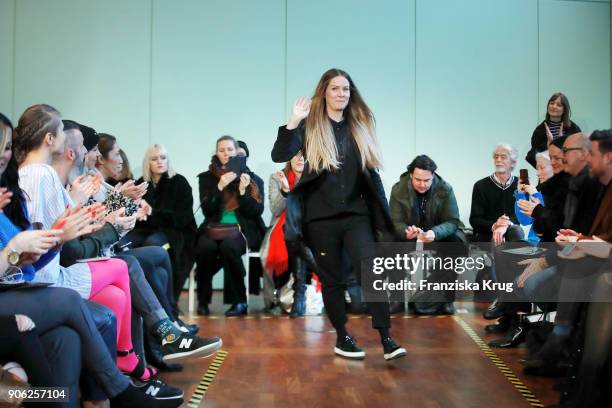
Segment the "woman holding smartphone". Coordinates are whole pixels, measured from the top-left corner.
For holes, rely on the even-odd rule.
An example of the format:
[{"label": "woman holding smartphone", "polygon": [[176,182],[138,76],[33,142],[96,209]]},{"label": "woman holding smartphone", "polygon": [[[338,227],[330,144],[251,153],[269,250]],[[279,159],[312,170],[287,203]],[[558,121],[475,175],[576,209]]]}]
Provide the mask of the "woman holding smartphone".
[{"label": "woman holding smartphone", "polygon": [[245,272],[241,257],[245,253],[247,244],[251,248],[258,248],[265,232],[265,225],[261,217],[264,209],[263,196],[263,181],[247,169],[240,175],[233,171],[241,166],[234,167],[230,159],[237,155],[238,144],[234,138],[226,135],[219,138],[216,143],[216,153],[212,157],[208,170],[199,175],[199,193],[201,206],[205,219],[199,230],[195,253],[198,275],[199,314],[209,315],[209,306],[212,296],[212,278],[221,266],[224,270],[224,302],[233,305],[226,311],[225,316],[238,316],[247,314],[246,291],[243,279]]},{"label": "woman holding smartphone", "polygon": [[[322,75],[311,100],[302,96],[294,104],[291,116],[286,126],[281,126],[272,152],[272,160],[279,163],[288,162],[300,150],[304,153],[306,164],[300,181],[288,195],[286,207],[285,241],[303,242],[314,254],[323,288],[323,299],[327,313],[337,333],[335,353],[345,358],[364,359],[365,353],[345,328],[347,318],[344,298],[345,282],[351,266],[343,261],[343,253],[347,253],[358,279],[366,278],[361,287],[371,287],[372,272],[361,273],[361,260],[373,256],[369,249],[376,240],[393,240],[393,227],[382,183],[377,171],[382,165],[381,157],[375,132],[373,115],[351,78],[345,71],[331,68]],[[386,361],[407,355],[405,349],[395,343],[389,333],[390,323],[389,302],[368,302],[373,327],[379,331]]]}]

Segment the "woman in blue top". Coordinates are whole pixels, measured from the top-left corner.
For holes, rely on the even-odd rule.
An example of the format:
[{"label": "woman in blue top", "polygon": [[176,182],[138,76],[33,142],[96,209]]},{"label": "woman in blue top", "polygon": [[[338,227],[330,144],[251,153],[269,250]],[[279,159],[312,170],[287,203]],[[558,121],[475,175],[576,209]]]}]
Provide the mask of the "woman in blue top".
[{"label": "woman in blue top", "polygon": [[[529,200],[534,203],[544,205],[544,197],[534,186],[526,184],[522,184],[519,182],[515,196],[515,215],[520,224],[524,226],[533,224],[533,218],[529,215],[523,213],[519,205],[519,200]],[[536,172],[540,184],[542,184],[553,176],[553,169],[548,151],[536,153]],[[528,236],[528,241],[534,245],[540,242],[540,238],[531,227]]]}]

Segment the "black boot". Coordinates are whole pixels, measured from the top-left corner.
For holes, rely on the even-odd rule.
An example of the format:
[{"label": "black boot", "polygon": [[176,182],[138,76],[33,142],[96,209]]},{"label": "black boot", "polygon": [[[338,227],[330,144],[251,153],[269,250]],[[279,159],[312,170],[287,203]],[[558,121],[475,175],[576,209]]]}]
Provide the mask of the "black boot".
[{"label": "black boot", "polygon": [[515,319],[517,315],[505,314],[497,320],[497,324],[492,324],[485,326],[485,332],[492,334],[502,334],[508,331],[512,324],[514,317]]},{"label": "black boot", "polygon": [[292,263],[292,272],[294,280],[293,288],[294,292],[293,304],[290,313],[290,318],[295,318],[304,315],[306,307],[305,303],[306,281],[306,266],[301,258],[296,257]]},{"label": "black boot", "polygon": [[529,320],[523,315],[518,315],[514,321],[511,325],[510,329],[505,337],[500,339],[494,340],[489,342],[489,346],[499,348],[513,348],[524,342],[526,338],[526,334],[530,327]]}]

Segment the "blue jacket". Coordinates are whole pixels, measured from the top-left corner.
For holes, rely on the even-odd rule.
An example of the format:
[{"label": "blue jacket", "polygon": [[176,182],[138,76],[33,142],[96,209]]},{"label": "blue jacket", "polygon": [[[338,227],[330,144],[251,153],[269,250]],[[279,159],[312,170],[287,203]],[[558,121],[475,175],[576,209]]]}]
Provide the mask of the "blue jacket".
[{"label": "blue jacket", "polygon": [[[522,213],[518,205],[518,201],[522,199],[527,201],[527,193],[515,191],[515,203],[514,208],[516,217],[521,226],[530,225],[533,223],[533,218],[529,216]],[[528,242],[535,244],[539,243],[540,239],[537,235],[532,227],[529,231],[528,238]],[[541,205],[544,206],[544,196],[539,192],[537,192],[531,196],[540,201]]]}]

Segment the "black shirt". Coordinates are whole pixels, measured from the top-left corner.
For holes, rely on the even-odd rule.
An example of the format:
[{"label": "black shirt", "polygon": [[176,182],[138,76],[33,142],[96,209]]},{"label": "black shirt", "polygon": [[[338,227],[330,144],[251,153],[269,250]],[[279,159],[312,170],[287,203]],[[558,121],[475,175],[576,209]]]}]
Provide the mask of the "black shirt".
[{"label": "black shirt", "polygon": [[338,151],[339,168],[331,171],[325,171],[309,187],[304,195],[304,202],[305,222],[345,215],[368,215],[369,213],[367,205],[363,197],[363,188],[362,171],[357,151],[348,127],[346,121],[336,122],[330,119],[334,134]]}]

